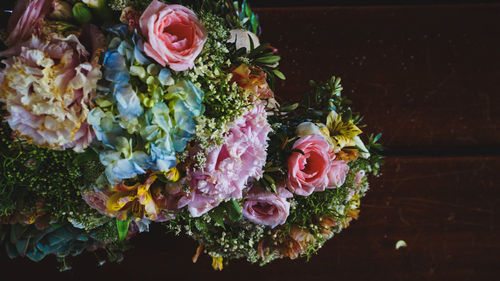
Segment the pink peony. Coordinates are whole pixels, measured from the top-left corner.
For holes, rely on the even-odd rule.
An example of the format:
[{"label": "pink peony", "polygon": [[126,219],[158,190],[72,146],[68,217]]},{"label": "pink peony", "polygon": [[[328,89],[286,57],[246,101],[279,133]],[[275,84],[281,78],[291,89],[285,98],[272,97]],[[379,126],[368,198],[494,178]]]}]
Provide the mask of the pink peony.
[{"label": "pink peony", "polygon": [[194,170],[188,169],[187,174],[187,182],[191,188],[191,193],[180,201],[181,207],[187,205],[192,216],[196,217],[200,216],[216,206],[222,201],[232,198],[241,198],[245,186],[250,178],[260,178],[262,175],[262,168],[265,164],[267,153],[266,154],[268,134],[272,130],[267,121],[264,104],[260,103],[229,124],[229,128],[224,144],[213,149],[207,154],[207,161],[203,170]]},{"label": "pink peony", "polygon": [[7,31],[9,34],[5,42],[10,48],[0,53],[0,56],[6,56],[11,55],[19,50],[20,44],[29,39],[41,26],[41,22],[49,12],[51,8],[52,0],[19,0],[16,5],[11,16],[10,17],[8,23]]},{"label": "pink peony", "polygon": [[296,194],[304,196],[308,196],[314,191],[322,191],[328,186],[329,182],[328,174],[330,166],[330,149],[329,145],[321,135],[307,135],[302,137],[294,143],[293,148],[301,151],[303,154],[297,151],[294,151],[288,160],[288,187]]},{"label": "pink peony", "polygon": [[18,136],[36,145],[54,149],[64,149],[71,148],[80,153],[91,143],[93,136],[93,132],[86,119],[91,108],[91,101],[95,94],[97,82],[101,76],[100,66],[98,62],[102,40],[96,40],[102,36],[97,28],[89,25],[83,30],[81,38],[88,37],[94,51],[91,55],[75,35],[69,35],[66,39],[53,34],[44,39],[34,36],[23,44],[20,53],[3,61],[6,67],[0,71],[0,101],[5,103],[10,115],[6,119]]},{"label": "pink peony", "polygon": [[328,172],[328,176],[329,182],[328,187],[333,188],[342,186],[344,184],[348,171],[349,173],[349,168],[345,161],[341,160],[336,160],[338,161],[331,161],[330,167]]},{"label": "pink peony", "polygon": [[273,228],[285,222],[289,214],[290,204],[286,199],[293,196],[290,192],[283,188],[278,189],[278,194],[264,191],[262,189],[254,187],[246,196],[243,206],[242,214],[248,220],[257,224],[267,225]]},{"label": "pink peony", "polygon": [[147,55],[151,57],[163,66],[167,65],[172,69],[176,71],[182,71],[193,68],[195,59],[200,53],[206,40],[206,31],[197,18],[194,12],[181,5],[167,5],[155,0],[148,7],[140,18],[139,22],[142,33],[147,40],[144,44],[144,50]]}]

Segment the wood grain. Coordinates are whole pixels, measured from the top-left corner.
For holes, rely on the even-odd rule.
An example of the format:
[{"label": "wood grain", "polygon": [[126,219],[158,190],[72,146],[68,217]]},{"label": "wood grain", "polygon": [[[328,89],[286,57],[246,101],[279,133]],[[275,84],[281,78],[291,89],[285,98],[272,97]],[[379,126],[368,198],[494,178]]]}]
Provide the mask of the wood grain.
[{"label": "wood grain", "polygon": [[[500,260],[500,221],[498,215],[500,208],[500,198],[498,194],[499,178],[494,175],[500,165],[500,157],[453,157],[449,158],[390,158],[386,160],[382,177],[372,180],[371,189],[362,204],[360,219],[330,241],[308,263],[303,260],[282,260],[261,268],[242,261],[233,262],[221,272],[214,272],[207,257],[203,256],[197,264],[192,264],[191,259],[197,245],[190,239],[163,235],[161,228],[133,239],[135,248],[127,253],[126,259],[120,264],[109,264],[95,270],[96,259],[88,253],[73,259],[73,271],[57,274],[55,258],[51,257],[37,264],[18,259],[10,262],[4,255],[0,260],[2,280],[28,280],[30,276],[50,276],[51,280],[146,280],[150,278],[157,280],[238,280],[242,281],[271,280],[363,280],[493,280],[498,273],[498,264]],[[396,251],[395,244],[399,240],[407,241],[408,247]]]},{"label": "wood grain", "polygon": [[483,153],[499,153],[500,135],[500,46],[500,26],[497,22],[500,15],[500,6],[496,5],[450,6],[303,8],[259,9],[265,42],[271,42],[279,49],[282,56],[282,70],[288,79],[276,88],[278,96],[300,100],[301,95],[308,90],[308,80],[324,80],[333,74],[343,77],[344,93],[354,101],[353,108],[364,115],[369,132],[383,132],[385,145],[396,154],[415,153],[466,153],[472,150],[474,154],[484,147]]}]

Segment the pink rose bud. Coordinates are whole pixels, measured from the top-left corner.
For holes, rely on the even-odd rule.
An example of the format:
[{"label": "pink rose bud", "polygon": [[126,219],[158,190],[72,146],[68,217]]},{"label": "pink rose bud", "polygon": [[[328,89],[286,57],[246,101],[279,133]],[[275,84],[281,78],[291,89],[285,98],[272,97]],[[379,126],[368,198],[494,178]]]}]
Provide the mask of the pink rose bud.
[{"label": "pink rose bud", "polygon": [[167,5],[155,0],[148,7],[140,18],[139,23],[143,36],[148,40],[144,44],[144,52],[163,66],[167,65],[173,70],[178,71],[182,71],[193,68],[195,59],[200,53],[206,40],[206,31],[197,18],[194,12],[183,6],[179,5]]},{"label": "pink rose bud", "polygon": [[349,173],[349,168],[345,161],[341,160],[336,160],[338,161],[331,161],[330,168],[328,174],[329,183],[328,186],[330,188],[334,188],[342,186],[344,184],[348,171]]},{"label": "pink rose bud", "polygon": [[251,191],[247,195],[243,204],[243,208],[242,213],[244,217],[250,221],[255,223],[269,226],[273,228],[285,222],[289,214],[290,204],[286,199],[293,196],[290,192],[283,188],[278,189],[278,194],[262,190],[260,187],[253,187]]}]

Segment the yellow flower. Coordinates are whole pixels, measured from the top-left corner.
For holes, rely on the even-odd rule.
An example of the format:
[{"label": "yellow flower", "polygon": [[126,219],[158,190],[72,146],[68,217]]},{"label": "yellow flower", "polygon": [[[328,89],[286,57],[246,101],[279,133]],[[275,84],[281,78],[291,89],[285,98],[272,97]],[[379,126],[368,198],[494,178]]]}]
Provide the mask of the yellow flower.
[{"label": "yellow flower", "polygon": [[139,219],[144,217],[144,216],[151,220],[156,220],[160,211],[155,203],[151,194],[150,187],[156,181],[157,176],[153,174],[148,177],[148,178],[144,184],[140,183],[137,183],[131,186],[127,186],[123,182],[117,185],[112,188],[113,193],[109,198],[107,202],[107,208],[109,213],[116,214],[121,219],[127,219],[129,208],[135,217]]},{"label": "yellow flower", "polygon": [[170,181],[175,182],[179,180],[180,176],[179,169],[178,171],[177,167],[173,167],[175,168],[172,168],[166,172],[163,173],[164,176]]},{"label": "yellow flower", "polygon": [[222,271],[223,267],[223,258],[221,257],[212,257],[212,266],[214,270]]},{"label": "yellow flower", "polygon": [[347,122],[343,122],[340,114],[336,113],[335,111],[331,111],[327,118],[326,127],[328,128],[330,137],[333,143],[335,148],[335,152],[340,151],[343,147],[356,145],[355,137],[363,132],[350,120]]}]

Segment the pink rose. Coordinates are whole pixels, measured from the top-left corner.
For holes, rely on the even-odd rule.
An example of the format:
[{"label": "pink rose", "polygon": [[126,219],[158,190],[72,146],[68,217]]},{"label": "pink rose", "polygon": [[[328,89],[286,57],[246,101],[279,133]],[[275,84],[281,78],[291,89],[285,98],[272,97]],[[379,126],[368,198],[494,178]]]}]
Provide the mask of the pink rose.
[{"label": "pink rose", "polygon": [[308,196],[314,191],[321,191],[325,189],[329,183],[328,172],[331,164],[330,163],[329,145],[325,140],[323,136],[317,135],[307,135],[302,137],[293,144],[293,149],[301,150],[303,154],[297,151],[294,151],[288,160],[288,187],[296,194],[304,196]]},{"label": "pink rose", "polygon": [[349,173],[349,168],[345,161],[341,160],[336,160],[338,161],[331,161],[330,167],[328,172],[328,176],[329,182],[328,187],[333,188],[339,187],[343,185],[345,181],[348,171]]},{"label": "pink rose", "polygon": [[243,208],[242,213],[244,217],[250,221],[255,223],[269,226],[273,228],[285,222],[289,214],[290,204],[286,199],[293,196],[290,192],[283,188],[278,189],[278,194],[264,191],[260,188],[254,187],[247,195],[243,204]]},{"label": "pink rose", "polygon": [[195,59],[200,53],[206,40],[206,31],[197,18],[194,12],[181,5],[167,5],[154,0],[147,8],[140,18],[139,23],[143,36],[148,40],[144,44],[144,52],[163,66],[168,65],[172,70],[179,71],[183,71],[193,67]]},{"label": "pink rose", "polygon": [[0,53],[1,56],[8,56],[17,52],[20,48],[20,44],[29,39],[34,32],[41,26],[41,22],[49,12],[51,8],[52,0],[21,0],[18,1],[8,22],[7,32],[9,34],[5,42],[10,48]]}]

